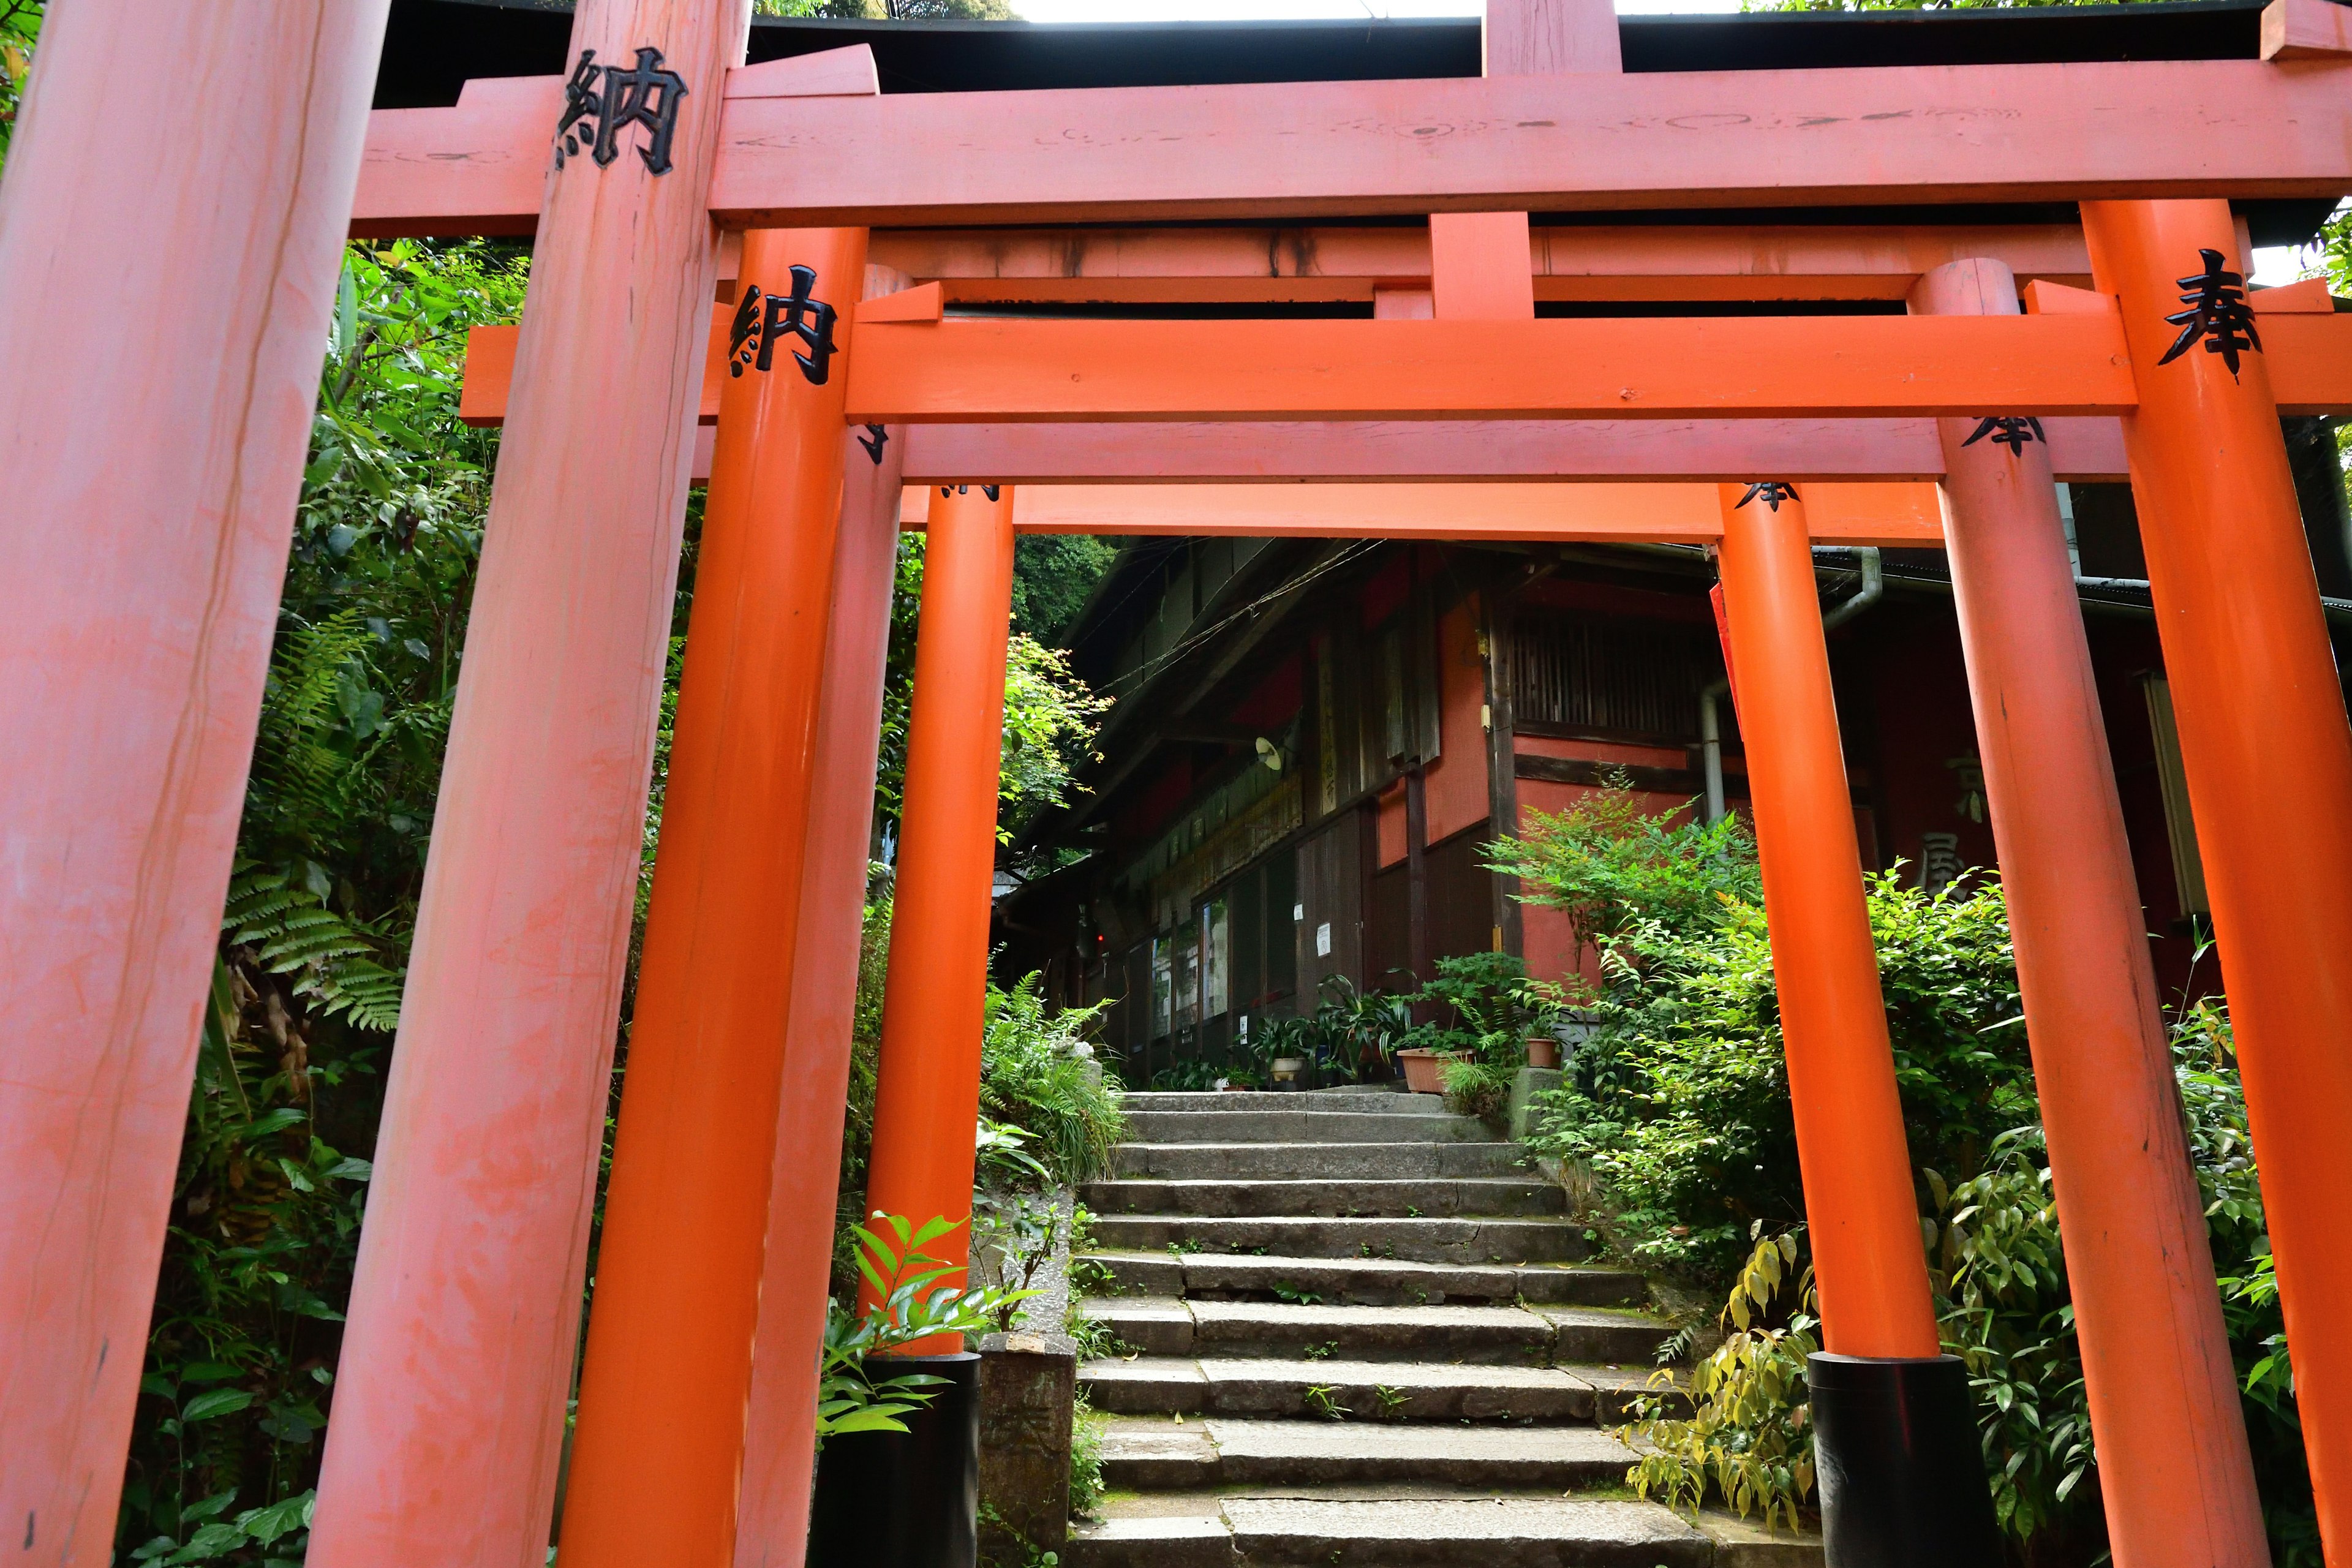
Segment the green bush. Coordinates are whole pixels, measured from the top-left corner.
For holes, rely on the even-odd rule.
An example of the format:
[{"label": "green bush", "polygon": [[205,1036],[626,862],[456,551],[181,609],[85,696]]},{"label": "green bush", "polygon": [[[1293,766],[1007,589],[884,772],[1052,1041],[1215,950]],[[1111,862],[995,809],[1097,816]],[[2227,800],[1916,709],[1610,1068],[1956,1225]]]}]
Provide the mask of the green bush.
[{"label": "green bush", "polygon": [[1559,910],[1568,919],[1579,960],[1588,947],[1605,952],[1640,923],[1650,922],[1675,931],[1711,928],[1726,900],[1756,905],[1762,896],[1751,834],[1738,816],[1728,815],[1711,826],[1688,819],[1686,811],[1649,814],[1625,777],[1620,775],[1558,814],[1529,812],[1521,836],[1501,837],[1489,846],[1489,868],[1520,879],[1522,902]]},{"label": "green bush", "polygon": [[1097,1062],[1087,1034],[1102,1007],[1067,1008],[1049,1013],[1038,994],[1042,976],[1033,973],[1006,991],[991,984],[986,994],[980,1101],[986,1114],[1028,1133],[1034,1152],[1058,1184],[1067,1186],[1096,1179],[1109,1170],[1112,1147],[1124,1137],[1125,1122],[1118,1088]]},{"label": "green bush", "polygon": [[[1711,915],[1693,904],[1670,905],[1665,918],[1633,910],[1615,927],[1591,1009],[1598,1028],[1569,1064],[1569,1080],[1537,1101],[1549,1117],[1533,1141],[1538,1152],[1582,1165],[1608,1190],[1616,1241],[1633,1258],[1717,1283],[1737,1266],[1753,1224],[1782,1230],[1802,1220],[1803,1207],[1769,936],[1762,910],[1723,891]],[[1904,886],[1892,871],[1867,879],[1865,889],[1910,1148],[1916,1161],[1937,1169],[1974,1173],[1996,1132],[2034,1118],[2030,1066],[1999,885],[1973,880],[1931,894]],[[1693,837],[1713,830],[1664,828]]]},{"label": "green bush", "polygon": [[[1689,867],[1706,858],[1725,878],[1713,910],[1677,893],[1645,905],[1635,878],[1619,877],[1599,924],[1605,952],[1596,1034],[1576,1058],[1537,1147],[1583,1165],[1599,1182],[1612,1242],[1634,1258],[1719,1286],[1765,1230],[1780,1233],[1748,1256],[1727,1310],[1736,1332],[1700,1369],[1694,1415],[1675,1420],[1655,1403],[1634,1431],[1648,1446],[1632,1483],[1685,1504],[1713,1496],[1783,1519],[1811,1493],[1802,1357],[1811,1324],[1795,1269],[1803,1215],[1765,919],[1736,891],[1742,846],[1696,847],[1703,830],[1596,809],[1586,827],[1636,839],[1652,863]],[[1885,873],[1864,886],[1945,1346],[1967,1363],[1999,1521],[2037,1561],[2091,1562],[2102,1539],[2086,1395],[2000,889],[1981,876],[1928,895]],[[2174,1017],[2171,1047],[2192,1162],[2201,1190],[2274,1558],[2284,1568],[2316,1568],[2321,1559],[2226,1005],[2210,997],[2184,1006]],[[1567,853],[1561,829],[1547,863],[1557,868],[1618,864],[1604,853]],[[1570,885],[1530,889],[1566,903],[1587,896]]]}]

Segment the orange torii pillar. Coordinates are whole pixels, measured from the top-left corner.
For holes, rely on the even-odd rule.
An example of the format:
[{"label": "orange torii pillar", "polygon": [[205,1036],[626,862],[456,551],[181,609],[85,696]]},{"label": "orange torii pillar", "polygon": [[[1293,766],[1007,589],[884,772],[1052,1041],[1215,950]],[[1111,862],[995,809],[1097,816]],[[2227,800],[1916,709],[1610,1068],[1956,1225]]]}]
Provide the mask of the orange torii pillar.
[{"label": "orange torii pillar", "polygon": [[2118,297],[2140,402],[2123,420],[2128,459],[2241,1068],[2325,1551],[2331,1562],[2352,1562],[2352,1338],[2342,1331],[2343,1302],[2352,1295],[2352,740],[2256,323],[2245,315],[2233,225],[2225,201],[2085,201],[2081,206],[2097,287]]},{"label": "orange torii pillar", "polygon": [[[1947,468],[1948,558],[2031,1042],[2098,1454],[2102,1500],[2117,1563],[2126,1568],[2266,1568],[2268,1550],[2199,1189],[2189,1161],[2134,873],[2047,452],[2038,424],[2022,418],[1939,420]],[[1914,312],[2016,314],[2017,283],[2005,263],[1977,258],[1934,268],[1911,291]]]},{"label": "orange torii pillar", "polygon": [[1963,1365],[1941,1352],[1872,936],[1803,503],[1790,484],[1720,487],[1724,533],[1719,550],[1727,662],[1743,733],[1825,1347],[1809,1370],[1827,1553],[1842,1568],[1979,1568],[2000,1558]]},{"label": "orange torii pillar", "polygon": [[724,384],[581,1385],[560,1541],[569,1568],[724,1568],[731,1562],[767,1220],[764,1203],[774,1152],[813,774],[846,446],[843,419],[852,311],[866,270],[864,229],[756,230],[744,238],[728,378]]},{"label": "orange torii pillar", "polygon": [[[974,484],[937,487],[930,495],[872,1147],[865,1208],[922,1224],[938,1217],[956,1224],[925,1251],[958,1269],[940,1283],[960,1286],[969,1249],[983,1006],[992,889],[1013,555],[1012,489]],[[977,1438],[976,1361],[947,1335],[904,1347],[928,1371],[951,1379],[932,1406],[909,1420],[927,1428],[920,1443],[899,1443],[863,1436],[834,1439],[822,1460],[829,1479],[839,1466],[865,1470],[861,1483],[827,1479],[812,1528],[810,1562],[831,1562],[876,1521],[835,1513],[885,1496],[901,1500],[887,1541],[862,1541],[868,1560],[889,1564],[971,1560],[971,1495]],[[939,1461],[884,1477],[881,1468],[916,1463],[911,1455]]]},{"label": "orange torii pillar", "polygon": [[384,0],[233,0],[162,8],[116,2],[51,7],[0,193],[0,461],[9,497],[0,544],[0,1539],[17,1561],[76,1568],[107,1563],[206,996],[384,22]]},{"label": "orange torii pillar", "polygon": [[656,72],[603,93],[607,105],[630,95],[667,134],[636,122],[553,126],[532,270],[445,769],[325,1451],[309,1560],[314,1568],[510,1568],[544,1560],[571,1390],[586,1251],[645,817],[719,249],[707,203],[727,69],[743,58],[747,0],[583,0],[575,11],[569,58],[594,69]]},{"label": "orange torii pillar", "polygon": [[[825,1322],[882,710],[899,527],[904,426],[854,431],[846,463],[809,805],[811,834],[804,853],[779,1118],[767,1204],[767,1231],[738,1511],[734,1568],[800,1568],[803,1561],[814,1458],[818,1359]],[[907,287],[904,276],[868,267],[868,297]]]}]

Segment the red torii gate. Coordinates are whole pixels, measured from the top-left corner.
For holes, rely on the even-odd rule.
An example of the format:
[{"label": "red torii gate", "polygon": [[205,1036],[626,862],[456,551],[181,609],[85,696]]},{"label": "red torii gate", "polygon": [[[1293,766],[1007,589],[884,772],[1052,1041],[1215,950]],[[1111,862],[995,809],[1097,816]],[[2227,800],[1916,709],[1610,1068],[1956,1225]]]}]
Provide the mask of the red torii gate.
[{"label": "red torii gate", "polygon": [[[1672,355],[1782,346],[1767,322],[1526,322],[1529,288],[1473,238],[1458,268],[1438,256],[1436,321],[1279,324],[1272,352],[1213,374],[1171,360],[1162,323],[868,321],[829,391],[748,377],[714,489],[772,516],[797,504],[802,526],[746,548],[750,631],[698,640],[697,668],[763,634],[769,648],[817,647],[829,595],[814,580],[871,581],[891,458],[860,477],[838,545],[806,535],[831,517],[851,421],[1534,416],[2123,415],[2246,1067],[2325,1530],[2340,1551],[2352,1492],[2352,1354],[2319,1316],[2351,1266],[2336,1131],[2352,1090],[2330,1032],[2352,987],[2352,754],[2273,420],[2277,407],[2333,405],[2327,364],[2344,362],[2339,322],[2266,317],[2242,374],[2200,353],[2162,368],[2174,278],[2237,247],[2224,207],[2143,198],[2330,195],[2351,188],[2340,16],[2279,0],[2280,60],[1578,80],[1573,110],[1541,79],[967,96],[793,98],[869,90],[841,61],[764,67],[709,87],[741,48],[741,5],[584,0],[574,46],[617,62],[651,41],[687,82],[670,172],[629,157],[548,173],[544,84],[490,104],[378,117],[354,216],[373,231],[540,230],[497,495],[313,1550],[321,1563],[520,1562],[544,1539],[719,220],[901,224],[2037,197],[2085,201],[2092,272],[2104,301],[2072,321],[1838,322],[1848,362],[1804,377],[1742,361],[1743,385],[1680,377]],[[121,529],[12,535],[11,731],[53,744],[8,780],[10,1034],[0,1075],[0,1419],[28,1456],[0,1479],[0,1517],[26,1549],[94,1563],[106,1550],[212,921],[218,910],[381,3],[215,7],[200,25],[92,5],[53,17],[0,213],[0,356],[39,370],[0,393],[27,513],[154,519],[128,553]],[[836,598],[825,663],[761,714],[695,672],[681,710],[681,757],[740,737],[763,761],[704,776],[708,832],[676,818],[656,896],[670,963],[704,980],[676,1019],[642,1010],[570,1512],[572,1553],[713,1563],[774,1540],[738,1541],[738,1470],[764,1218],[746,1218],[737,1187],[772,1138],[785,1015],[750,1006],[729,813],[806,778],[811,742],[854,750],[873,611]],[[2049,528],[1954,556],[2030,1010],[2081,931],[2033,931],[2025,890],[2099,838],[2102,749],[2021,671],[1971,606],[2031,580],[2051,629]],[[2092,1270],[2075,1261],[2121,1561],[2254,1561],[2221,1445],[2186,1472],[2126,1464],[2127,1373],[2100,1391]],[[1805,538],[1797,505],[1724,519],[1735,658],[1744,685],[1809,701],[1817,639],[1791,612]],[[192,304],[163,326],[117,311],[115,211],[166,214]],[[1594,10],[1514,7],[1496,21],[1501,64],[1613,68],[1613,35]],[[763,921],[818,908],[854,790],[761,831],[760,866],[809,857]],[[2104,1061],[2146,1087],[2136,927],[2105,925]],[[941,570],[933,592],[986,611],[1005,503],[958,497],[971,570]],[[146,462],[91,435],[166,385],[184,392]],[[1794,813],[1835,762],[1815,710],[1768,726],[1790,735]],[[1844,856],[1793,867],[1763,825],[1778,927],[1793,869],[1832,921]],[[77,200],[100,148],[164,145],[101,213]],[[2000,516],[2001,473],[1940,432],[1956,516],[1969,493]],[[802,921],[791,1024],[821,1009],[820,922]],[[1933,1352],[1892,1283],[1879,1353]],[[665,1296],[686,1297],[706,1332],[664,1346]],[[2011,514],[2032,522],[2048,476],[2021,460]],[[942,736],[956,761],[993,755],[992,728]],[[1402,395],[1353,380],[1400,364],[1432,383]],[[219,172],[240,183],[209,212],[179,195]],[[1959,274],[1927,279],[1914,304],[1965,305]],[[579,417],[586,390],[618,386],[601,425]],[[1866,1247],[1860,1266],[1907,1268],[1891,1246]],[[2260,750],[2263,798],[2232,768]],[[2292,846],[2267,833],[2284,815],[2311,836]]]}]

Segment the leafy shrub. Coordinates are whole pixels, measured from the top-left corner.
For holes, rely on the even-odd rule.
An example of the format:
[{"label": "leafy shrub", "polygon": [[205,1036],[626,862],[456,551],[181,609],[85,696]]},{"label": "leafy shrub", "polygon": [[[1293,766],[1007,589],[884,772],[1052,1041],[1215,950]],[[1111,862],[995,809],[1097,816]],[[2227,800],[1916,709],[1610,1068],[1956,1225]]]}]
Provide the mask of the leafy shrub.
[{"label": "leafy shrub", "polygon": [[1651,922],[1675,931],[1710,927],[1726,899],[1749,904],[1760,903],[1761,892],[1751,833],[1735,814],[1710,825],[1677,819],[1684,812],[1649,814],[1622,774],[1558,814],[1528,813],[1521,836],[1501,837],[1489,846],[1489,868],[1521,879],[1521,901],[1559,910],[1567,917],[1579,959],[1587,948],[1603,952],[1639,922]]},{"label": "leafy shrub", "polygon": [[[1799,1245],[1794,1233],[1758,1240],[1718,1320],[1729,1331],[1721,1345],[1695,1367],[1686,1392],[1692,1413],[1685,1418],[1670,1414],[1680,1403],[1670,1392],[1643,1394],[1633,1405],[1634,1420],[1617,1436],[1643,1453],[1626,1479],[1640,1496],[1658,1494],[1668,1506],[1695,1510],[1713,1493],[1741,1516],[1759,1512],[1768,1527],[1780,1521],[1794,1529],[1814,1489],[1815,1476],[1806,1381],[1807,1357],[1820,1349],[1811,1270],[1798,1268]],[[1673,1373],[1663,1370],[1651,1380],[1654,1387],[1673,1389]],[[1766,1326],[1777,1313],[1780,1326]]]},{"label": "leafy shrub", "polygon": [[[1610,1193],[1618,1243],[1634,1258],[1717,1280],[1738,1263],[1741,1237],[1757,1220],[1774,1229],[1796,1225],[1804,1214],[1769,935],[1760,908],[1727,899],[1709,920],[1636,917],[1620,928],[1603,965],[1604,985],[1591,1005],[1599,1027],[1572,1060],[1564,1086],[1538,1099],[1549,1118],[1533,1142],[1538,1152],[1585,1166]],[[1999,885],[1978,880],[1927,894],[1890,872],[1867,879],[1865,889],[1910,1148],[1916,1161],[1937,1169],[1974,1173],[1996,1131],[2033,1119],[2030,1065]]]},{"label": "leafy shrub", "polygon": [[1505,1073],[1525,1064],[1525,1044],[1530,1038],[1554,1035],[1566,1013],[1566,994],[1559,984],[1528,977],[1524,962],[1515,955],[1491,952],[1437,959],[1436,975],[1405,998],[1415,1013],[1433,1019],[1412,1029],[1406,1044],[1446,1052]]},{"label": "leafy shrub", "polygon": [[851,1432],[907,1430],[901,1417],[929,1402],[949,1380],[930,1373],[904,1373],[876,1379],[875,1373],[889,1371],[886,1352],[937,1335],[984,1333],[1035,1292],[1019,1289],[951,1287],[938,1283],[957,1268],[922,1249],[956,1228],[956,1223],[938,1216],[917,1227],[905,1217],[875,1212],[872,1225],[853,1227],[856,1266],[873,1300],[862,1311],[830,1303],[822,1352],[816,1440]]},{"label": "leafy shrub", "polygon": [[1101,1012],[1100,1005],[1048,1012],[1039,994],[1043,976],[1032,973],[1008,991],[991,984],[986,994],[981,1089],[981,1104],[985,1113],[1026,1132],[1034,1142],[1034,1152],[1055,1182],[1066,1186],[1092,1180],[1108,1171],[1112,1147],[1124,1137],[1125,1120],[1115,1084],[1101,1069],[1086,1034]]}]

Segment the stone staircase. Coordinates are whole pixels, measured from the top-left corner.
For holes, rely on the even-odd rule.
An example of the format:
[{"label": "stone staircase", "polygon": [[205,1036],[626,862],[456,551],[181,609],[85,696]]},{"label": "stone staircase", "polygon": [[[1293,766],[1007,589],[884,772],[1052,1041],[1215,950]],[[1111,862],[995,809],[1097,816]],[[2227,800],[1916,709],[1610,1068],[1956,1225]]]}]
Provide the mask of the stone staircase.
[{"label": "stone staircase", "polygon": [[1562,1218],[1565,1195],[1479,1121],[1447,1114],[1438,1098],[1366,1089],[1307,1093],[1134,1093],[1126,1098],[1133,1142],[1118,1148],[1113,1177],[1083,1189],[1097,1242],[1075,1272],[1094,1283],[1080,1310],[1123,1342],[1125,1352],[1084,1363],[1079,1378],[1096,1409],[1108,1413],[1101,1519],[1077,1528],[1064,1561],[1074,1568],[1232,1568],[1235,1563],[1507,1568],[1806,1568],[1821,1562],[1817,1544],[1705,1516],[1696,1522],[1630,1496],[1623,1477],[1634,1456],[1604,1432],[1647,1378],[1665,1326],[1640,1310],[1647,1293],[1638,1275],[1589,1265],[1584,1230]]}]

